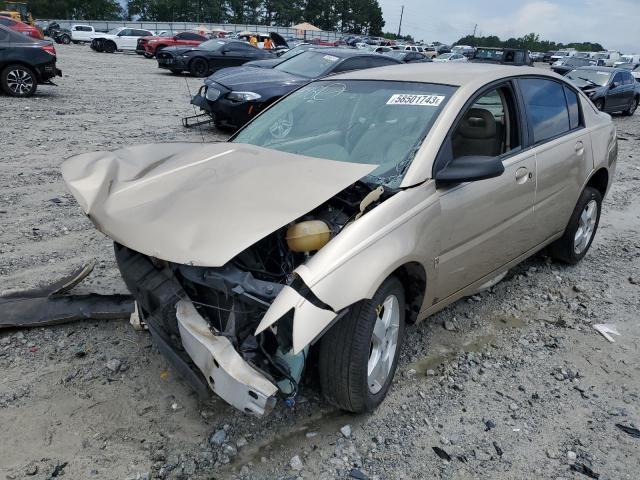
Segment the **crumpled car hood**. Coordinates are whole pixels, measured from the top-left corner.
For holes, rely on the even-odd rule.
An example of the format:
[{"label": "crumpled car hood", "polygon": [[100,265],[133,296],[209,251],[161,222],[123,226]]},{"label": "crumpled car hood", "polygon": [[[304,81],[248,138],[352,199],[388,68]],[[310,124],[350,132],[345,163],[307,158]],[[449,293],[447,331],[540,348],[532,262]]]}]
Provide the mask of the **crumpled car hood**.
[{"label": "crumpled car hood", "polygon": [[117,242],[146,255],[177,263],[213,267],[223,265],[252,244],[310,211],[374,170],[377,165],[357,164],[308,157],[244,144],[225,143],[195,144],[184,143],[143,145],[107,152],[96,152],[79,155],[66,160],[62,166],[63,178],[84,211],[101,231]]}]

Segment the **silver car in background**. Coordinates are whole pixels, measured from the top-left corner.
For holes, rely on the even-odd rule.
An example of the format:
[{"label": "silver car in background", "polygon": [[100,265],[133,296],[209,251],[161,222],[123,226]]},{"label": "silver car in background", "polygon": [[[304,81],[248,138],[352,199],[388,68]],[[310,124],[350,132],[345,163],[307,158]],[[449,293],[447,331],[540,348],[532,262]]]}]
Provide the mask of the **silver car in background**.
[{"label": "silver car in background", "polygon": [[414,64],[350,72],[307,84],[264,111],[227,142],[211,144],[158,144],[85,154],[65,161],[62,175],[81,206],[98,229],[113,239],[120,271],[158,345],[200,391],[210,389],[242,411],[261,416],[273,408],[277,398],[294,399],[307,359],[316,358],[322,391],[329,402],[349,412],[371,411],[383,400],[392,381],[408,323],[421,321],[448,305],[497,281],[506,271],[547,246],[552,257],[573,265],[586,255],[598,226],[602,201],[613,179],[617,154],[617,137],[610,116],[596,110],[587,97],[564,78],[543,69],[472,63]]}]

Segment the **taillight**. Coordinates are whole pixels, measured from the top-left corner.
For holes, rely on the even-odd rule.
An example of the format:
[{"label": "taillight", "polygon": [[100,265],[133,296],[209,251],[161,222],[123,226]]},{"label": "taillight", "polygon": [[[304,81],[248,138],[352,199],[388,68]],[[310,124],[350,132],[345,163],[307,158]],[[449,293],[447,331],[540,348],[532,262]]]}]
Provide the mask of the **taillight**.
[{"label": "taillight", "polygon": [[56,56],[56,52],[55,48],[53,44],[49,44],[41,47],[41,49],[50,54],[54,56]]}]

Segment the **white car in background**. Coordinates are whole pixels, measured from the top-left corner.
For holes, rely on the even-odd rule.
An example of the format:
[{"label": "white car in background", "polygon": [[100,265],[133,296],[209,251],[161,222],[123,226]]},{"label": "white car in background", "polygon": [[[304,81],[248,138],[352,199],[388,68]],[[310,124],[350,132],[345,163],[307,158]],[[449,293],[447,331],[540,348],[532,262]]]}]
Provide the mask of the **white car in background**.
[{"label": "white car in background", "polygon": [[89,25],[72,25],[70,29],[71,35],[71,41],[74,43],[78,43],[91,42],[93,37],[96,33],[94,27]]},{"label": "white car in background", "polygon": [[155,36],[154,32],[149,30],[125,27],[120,27],[105,33],[98,33],[92,36],[91,41],[91,48],[99,52],[113,53],[116,51],[124,51],[128,50],[135,51],[137,46],[137,42],[139,38],[149,36]]},{"label": "white car in background", "polygon": [[433,58],[433,62],[465,62],[469,60],[463,55],[458,53],[446,53],[437,56]]},{"label": "white car in background", "polygon": [[616,67],[622,64],[629,63],[640,63],[640,55],[634,54],[629,54],[625,55],[622,55],[619,60],[619,61],[614,62],[614,66]]}]

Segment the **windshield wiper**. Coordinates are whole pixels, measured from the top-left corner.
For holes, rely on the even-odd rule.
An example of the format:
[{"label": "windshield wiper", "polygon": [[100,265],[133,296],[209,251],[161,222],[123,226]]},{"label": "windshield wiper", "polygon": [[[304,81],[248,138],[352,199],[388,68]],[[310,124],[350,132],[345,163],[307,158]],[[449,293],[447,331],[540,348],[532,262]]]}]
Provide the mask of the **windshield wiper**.
[{"label": "windshield wiper", "polygon": [[589,83],[590,84],[594,86],[600,86],[600,85],[593,81],[587,78],[583,77],[576,77],[579,79]]}]

